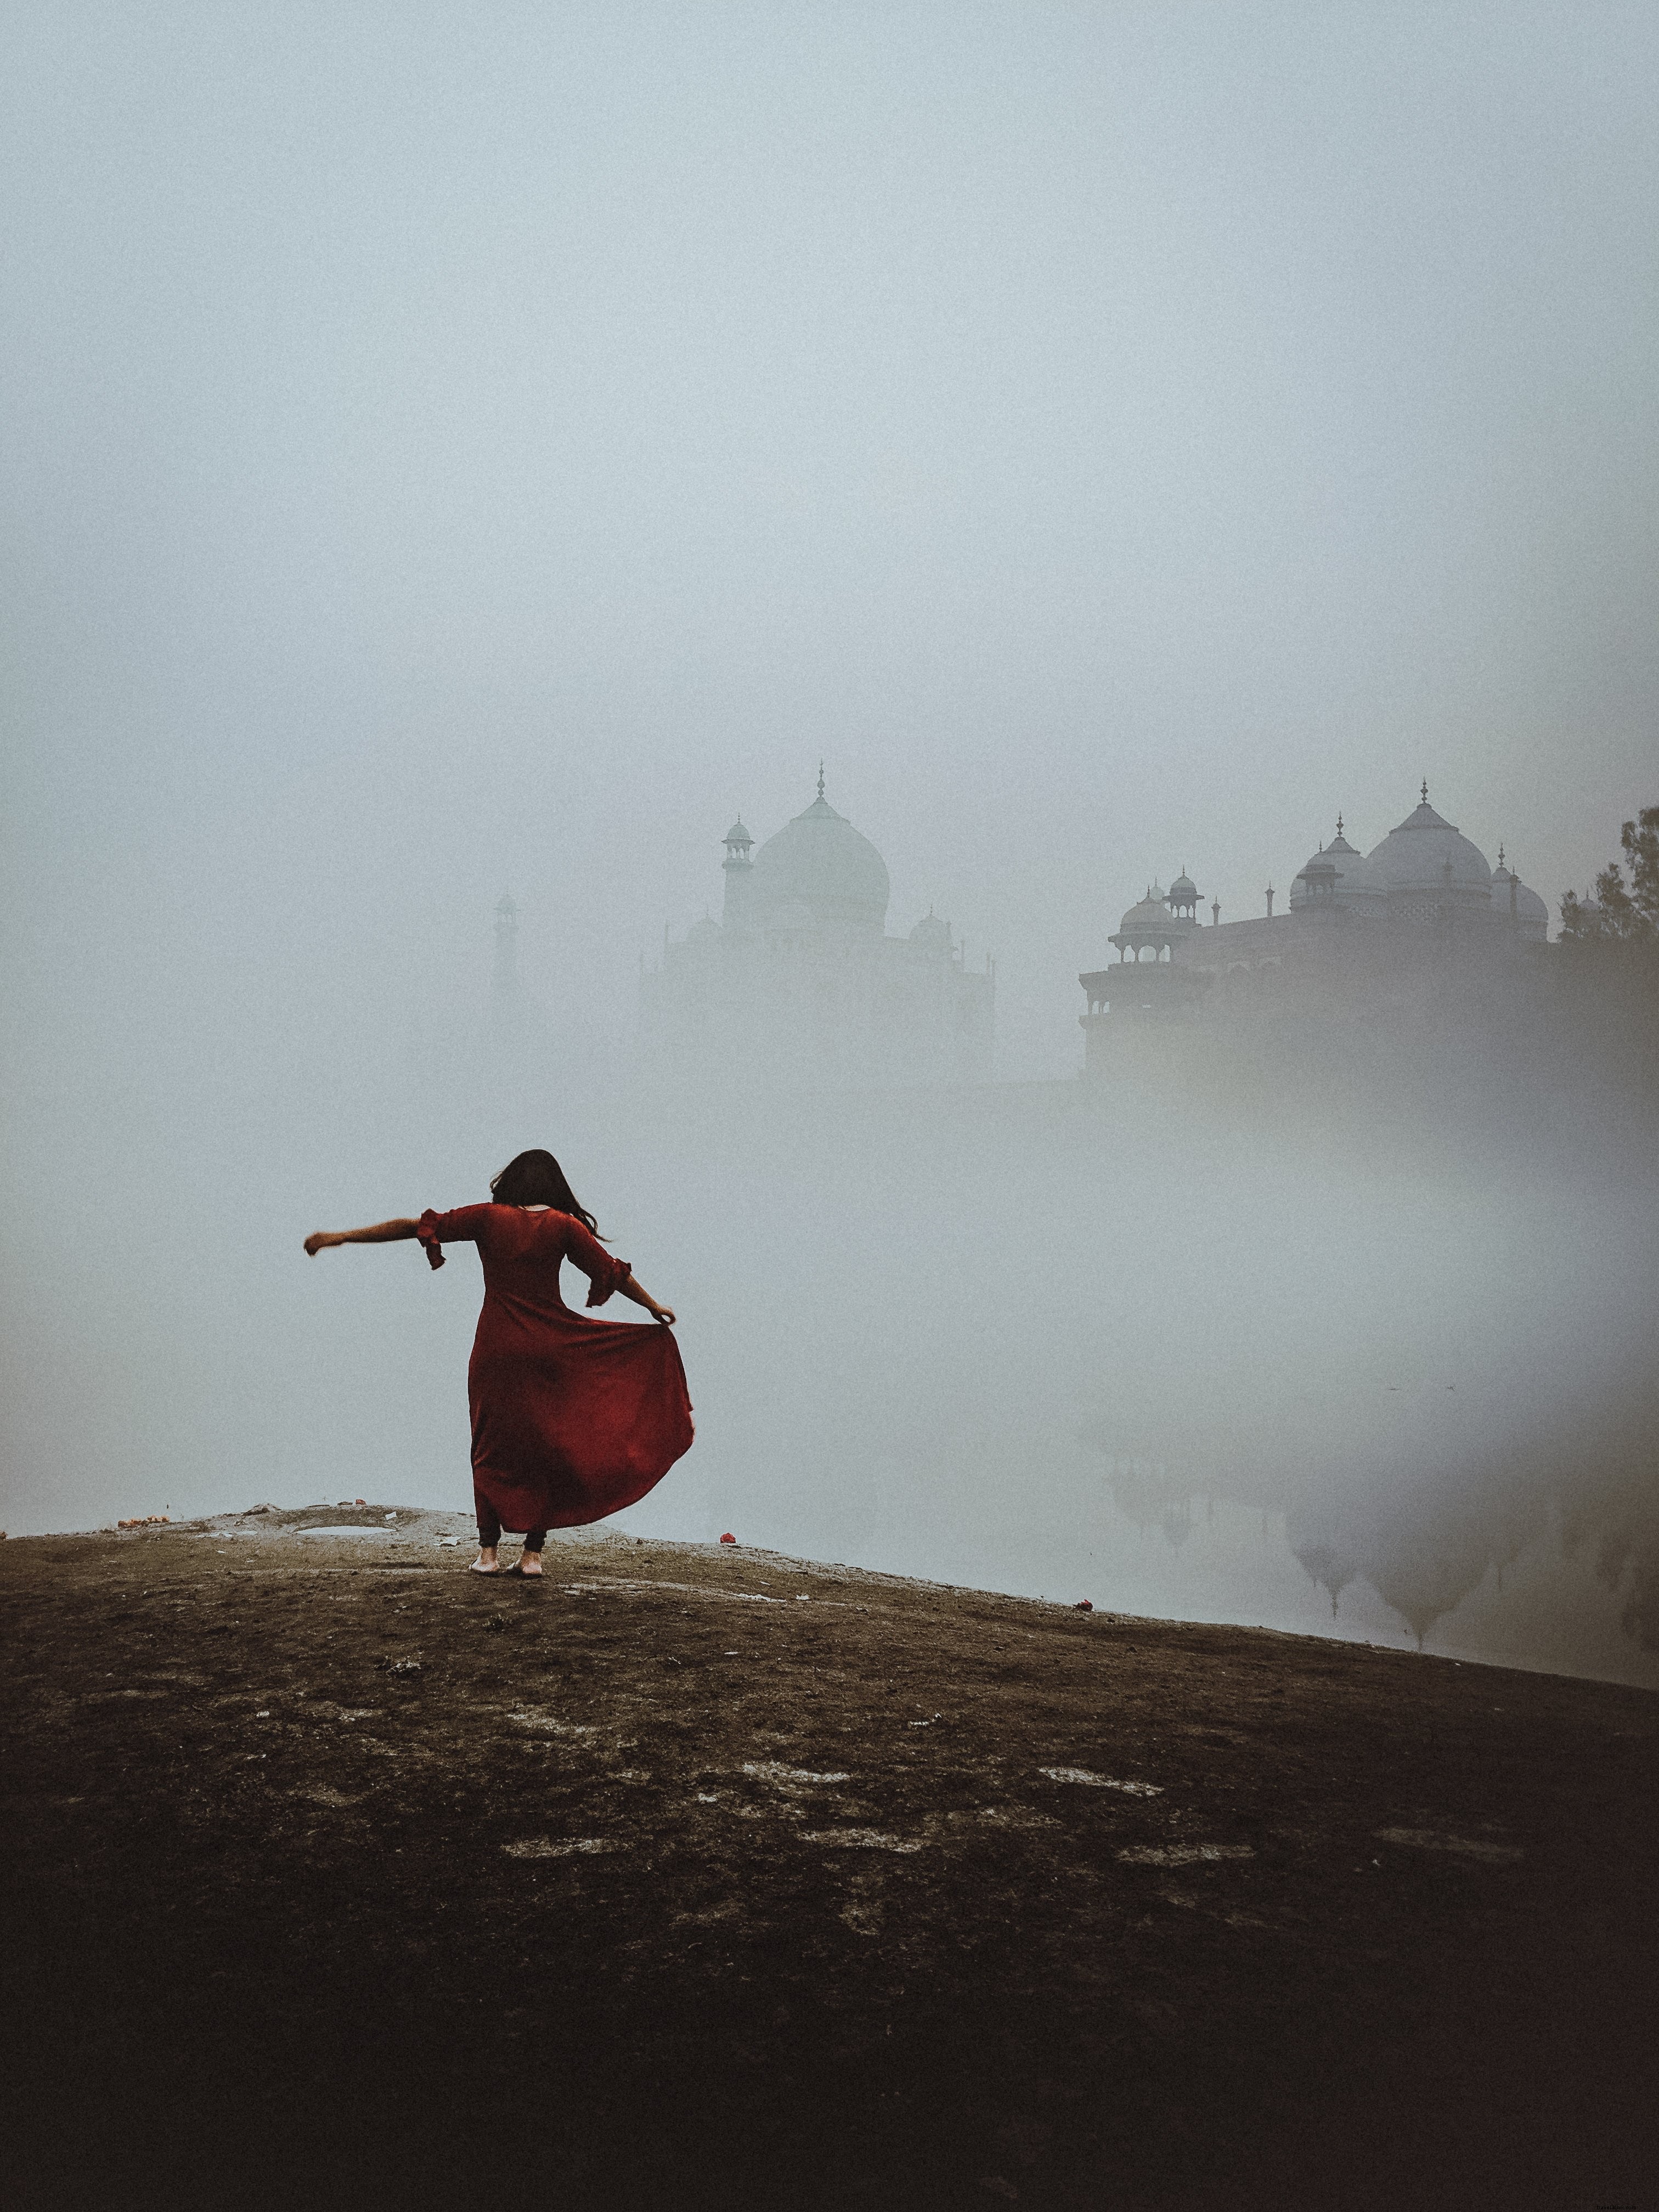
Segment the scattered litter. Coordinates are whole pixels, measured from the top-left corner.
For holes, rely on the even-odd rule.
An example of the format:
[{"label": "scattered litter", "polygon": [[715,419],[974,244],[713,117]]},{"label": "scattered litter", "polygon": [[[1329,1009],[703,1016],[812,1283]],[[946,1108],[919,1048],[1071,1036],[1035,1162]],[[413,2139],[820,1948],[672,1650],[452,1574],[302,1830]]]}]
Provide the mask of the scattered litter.
[{"label": "scattered litter", "polygon": [[359,1498],[350,1502],[353,1505],[361,1507],[366,1504],[367,1501],[364,1498]]},{"label": "scattered litter", "polygon": [[866,1828],[854,1827],[805,1832],[803,1840],[822,1845],[842,1848],[880,1849],[906,1854],[920,1851],[921,1843]]},{"label": "scattered litter", "polygon": [[1046,1778],[1059,1783],[1102,1788],[1135,1796],[1149,1796],[1163,1794],[1163,1786],[1141,1782],[1109,1778],[1083,1769],[1070,1767],[1046,1767],[1037,1771]]},{"label": "scattered litter", "polygon": [[410,1657],[384,1662],[385,1671],[395,1675],[408,1676],[417,1674],[422,1671],[422,1662]]},{"label": "scattered litter", "polygon": [[380,1524],[326,1524],[305,1527],[296,1532],[299,1536],[349,1539],[369,1537],[385,1539],[395,1534],[393,1530]]},{"label": "scattered litter", "polygon": [[389,1524],[396,1522],[398,1518],[396,1512],[388,1512],[384,1516],[385,1522]]},{"label": "scattered litter", "polygon": [[270,1709],[263,1709],[256,1711],[254,1717],[263,1719],[271,1717]]},{"label": "scattered litter", "polygon": [[696,1802],[704,1804],[711,1804],[719,1802],[720,1793],[696,1793]]},{"label": "scattered litter", "polygon": [[1075,1602],[1073,1609],[1085,1613],[1091,1613],[1094,1609],[1091,1601],[1085,1599]]},{"label": "scattered litter", "polygon": [[722,1534],[719,1540],[722,1545],[734,1545],[738,1540],[732,1533],[727,1532]]},{"label": "scattered litter", "polygon": [[598,1854],[626,1848],[624,1844],[614,1839],[594,1838],[571,1839],[532,1838],[507,1844],[502,1847],[506,1854],[521,1859],[557,1858],[577,1854]]},{"label": "scattered litter", "polygon": [[752,1762],[743,1765],[742,1771],[750,1778],[786,1784],[822,1784],[842,1783],[852,1779],[850,1773],[837,1771],[823,1772],[793,1769],[775,1762]]},{"label": "scattered litter", "polygon": [[1520,1848],[1459,1837],[1444,1832],[1402,1828],[1388,1828],[1376,1832],[1379,1839],[1396,1844],[1468,1856],[1492,1863],[1510,1863],[1521,1860],[1524,1854]]},{"label": "scattered litter", "polygon": [[927,1718],[913,1720],[907,1724],[912,1728],[925,1728],[934,1724],[943,1717],[942,1713],[936,1713]]},{"label": "scattered litter", "polygon": [[437,1541],[440,1546],[446,1547],[458,1547],[460,1540],[456,1535],[445,1535],[438,1538]]},{"label": "scattered litter", "polygon": [[1116,1856],[1121,1863],[1134,1864],[1171,1866],[1249,1858],[1255,1856],[1253,1847],[1243,1844],[1178,1844],[1162,1847],[1143,1846],[1120,1850]]},{"label": "scattered litter", "polygon": [[[810,1601],[810,1594],[805,1593],[797,1594],[796,1601],[800,1602]],[[0,1532],[0,1535],[3,1535],[3,1532]]]}]

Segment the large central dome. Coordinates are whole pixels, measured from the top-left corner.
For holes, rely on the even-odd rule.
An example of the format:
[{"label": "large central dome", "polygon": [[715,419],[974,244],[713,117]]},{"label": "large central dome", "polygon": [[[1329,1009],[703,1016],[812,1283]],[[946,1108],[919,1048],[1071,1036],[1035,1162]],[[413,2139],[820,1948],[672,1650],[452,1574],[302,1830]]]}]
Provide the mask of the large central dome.
[{"label": "large central dome", "polygon": [[890,896],[889,874],[878,849],[826,801],[821,786],[815,802],[758,848],[753,860],[751,914],[757,927],[841,927],[883,933]]},{"label": "large central dome", "polygon": [[1446,895],[1485,906],[1489,902],[1491,869],[1482,853],[1427,803],[1425,785],[1422,803],[1367,856],[1381,873],[1392,898],[1402,894]]}]

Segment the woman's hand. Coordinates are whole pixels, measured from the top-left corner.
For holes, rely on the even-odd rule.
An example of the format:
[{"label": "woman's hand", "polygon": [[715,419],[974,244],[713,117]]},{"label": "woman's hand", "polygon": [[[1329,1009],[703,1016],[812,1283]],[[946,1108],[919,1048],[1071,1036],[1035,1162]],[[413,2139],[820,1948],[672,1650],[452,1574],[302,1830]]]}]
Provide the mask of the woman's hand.
[{"label": "woman's hand", "polygon": [[318,1251],[327,1247],[336,1246],[343,1241],[340,1236],[334,1232],[313,1232],[304,1240],[304,1249],[308,1256],[314,1256]]}]

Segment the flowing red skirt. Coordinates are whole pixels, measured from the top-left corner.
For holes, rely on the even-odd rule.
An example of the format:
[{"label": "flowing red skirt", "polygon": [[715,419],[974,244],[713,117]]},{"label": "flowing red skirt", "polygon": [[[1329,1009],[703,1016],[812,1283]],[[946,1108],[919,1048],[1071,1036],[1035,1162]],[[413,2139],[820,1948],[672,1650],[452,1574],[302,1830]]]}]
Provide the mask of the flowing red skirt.
[{"label": "flowing red skirt", "polygon": [[475,1486],[508,1531],[581,1525],[605,1518],[646,1496],[693,1441],[691,1407],[679,1350],[671,1328],[587,1319],[565,1306],[557,1285],[560,1262],[567,1258],[591,1277],[590,1303],[601,1303],[629,1274],[628,1262],[614,1259],[579,1223],[562,1214],[489,1205],[422,1218],[422,1241],[440,1261],[440,1243],[476,1241],[483,1262],[486,1291],[468,1371]]}]

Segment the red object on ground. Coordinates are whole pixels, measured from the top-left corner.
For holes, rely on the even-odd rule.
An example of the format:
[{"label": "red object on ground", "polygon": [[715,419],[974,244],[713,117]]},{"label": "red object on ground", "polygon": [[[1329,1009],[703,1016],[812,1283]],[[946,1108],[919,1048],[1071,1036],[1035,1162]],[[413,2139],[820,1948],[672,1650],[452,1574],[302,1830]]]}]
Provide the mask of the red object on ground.
[{"label": "red object on ground", "polygon": [[1076,1602],[1073,1609],[1086,1612],[1091,1612],[1094,1609],[1091,1601],[1086,1599]]},{"label": "red object on ground", "polygon": [[735,1544],[737,1540],[733,1534],[729,1532],[722,1534],[719,1540],[723,1544]]},{"label": "red object on ground", "polygon": [[475,1488],[508,1531],[583,1525],[615,1513],[647,1493],[692,1443],[691,1407],[678,1348],[671,1329],[585,1319],[565,1306],[559,1290],[559,1264],[567,1258],[589,1277],[588,1306],[602,1305],[629,1276],[629,1263],[617,1259],[575,1218],[556,1212],[485,1204],[422,1215],[417,1233],[434,1268],[444,1264],[441,1243],[469,1241],[478,1246],[486,1288],[468,1371]]}]

